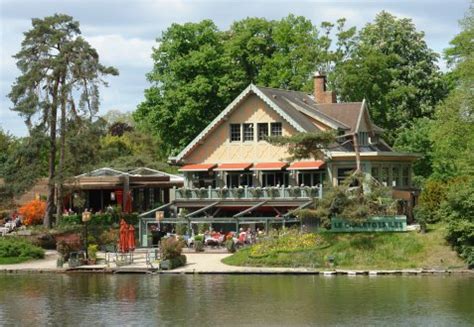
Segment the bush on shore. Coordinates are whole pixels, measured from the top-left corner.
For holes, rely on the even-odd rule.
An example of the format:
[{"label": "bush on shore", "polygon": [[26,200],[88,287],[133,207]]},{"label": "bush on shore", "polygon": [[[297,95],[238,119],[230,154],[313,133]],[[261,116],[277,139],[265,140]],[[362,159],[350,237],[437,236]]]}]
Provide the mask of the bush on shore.
[{"label": "bush on shore", "polygon": [[36,246],[24,239],[9,237],[5,237],[0,239],[0,264],[9,263],[16,263],[33,259],[39,259],[44,258],[44,250]]}]

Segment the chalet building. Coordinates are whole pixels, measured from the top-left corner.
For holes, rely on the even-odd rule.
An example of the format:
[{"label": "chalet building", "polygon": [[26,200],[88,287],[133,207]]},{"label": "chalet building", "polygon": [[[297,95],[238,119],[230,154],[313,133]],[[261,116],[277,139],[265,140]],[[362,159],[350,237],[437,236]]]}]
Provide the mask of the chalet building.
[{"label": "chalet building", "polygon": [[[335,92],[326,90],[326,76],[318,74],[314,78],[314,94],[258,86],[251,84],[238,96],[191,142],[175,157],[170,158],[171,162],[181,166],[180,170],[184,175],[184,188],[175,190],[175,195],[170,203],[154,210],[165,210],[165,220],[171,221],[230,223],[242,224],[248,222],[257,223],[280,222],[285,223],[293,220],[289,211],[311,205],[311,197],[323,195],[322,185],[337,185],[358,168],[356,158],[360,158],[360,169],[385,185],[393,187],[395,196],[400,197],[411,203],[413,199],[412,176],[412,164],[419,156],[412,154],[396,152],[383,140],[383,130],[372,122],[366,102],[337,103]],[[335,130],[339,139],[326,151],[324,160],[307,160],[296,162],[284,161],[289,156],[286,147],[272,145],[265,141],[266,136],[287,136],[303,132],[314,132]],[[153,210],[143,215],[150,218]]]}]

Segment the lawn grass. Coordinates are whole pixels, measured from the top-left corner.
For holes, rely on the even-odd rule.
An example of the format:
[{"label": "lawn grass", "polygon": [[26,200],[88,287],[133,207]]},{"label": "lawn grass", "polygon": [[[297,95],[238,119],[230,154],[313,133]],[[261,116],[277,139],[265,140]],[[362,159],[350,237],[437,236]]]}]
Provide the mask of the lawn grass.
[{"label": "lawn grass", "polygon": [[334,257],[334,267],[341,269],[392,269],[425,268],[447,269],[464,268],[465,264],[449,246],[444,239],[444,225],[436,225],[431,228],[428,233],[422,234],[417,232],[395,233],[320,233],[327,245],[322,247],[319,245],[307,250],[290,252],[284,251],[274,251],[263,257],[252,256],[252,247],[244,248],[233,255],[224,259],[223,262],[230,265],[245,266],[290,267],[329,268],[327,257]]},{"label": "lawn grass", "polygon": [[33,260],[35,258],[27,257],[0,257],[0,265],[12,264],[16,264],[24,262],[29,260]]}]

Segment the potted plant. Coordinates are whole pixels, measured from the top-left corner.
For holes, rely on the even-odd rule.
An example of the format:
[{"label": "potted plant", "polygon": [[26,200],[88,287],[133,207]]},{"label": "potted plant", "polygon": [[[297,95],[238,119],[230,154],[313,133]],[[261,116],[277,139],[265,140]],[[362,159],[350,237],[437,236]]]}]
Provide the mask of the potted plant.
[{"label": "potted plant", "polygon": [[261,187],[253,187],[249,189],[251,194],[254,198],[259,198],[263,195],[263,191]]},{"label": "potted plant", "polygon": [[234,197],[238,198],[242,198],[245,190],[244,189],[242,186],[237,187],[239,188],[235,188],[234,187],[233,192]]},{"label": "potted plant", "polygon": [[202,235],[196,235],[194,238],[194,248],[196,252],[203,252],[204,250],[204,236]]},{"label": "potted plant", "polygon": [[88,264],[94,265],[95,264],[96,264],[97,259],[98,245],[96,244],[90,244],[87,249],[88,251]]}]

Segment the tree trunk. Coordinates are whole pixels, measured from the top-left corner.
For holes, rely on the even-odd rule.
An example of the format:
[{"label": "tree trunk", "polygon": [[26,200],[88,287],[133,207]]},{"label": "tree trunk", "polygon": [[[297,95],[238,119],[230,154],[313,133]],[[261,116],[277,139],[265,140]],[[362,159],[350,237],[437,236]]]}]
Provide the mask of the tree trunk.
[{"label": "tree trunk", "polygon": [[53,99],[51,107],[50,115],[49,119],[50,129],[50,140],[49,163],[48,186],[48,193],[46,209],[43,224],[47,228],[52,228],[52,221],[54,210],[55,182],[55,174],[56,140],[56,129],[57,115],[58,97],[59,77],[57,77],[53,87],[52,97]]},{"label": "tree trunk", "polygon": [[58,169],[57,178],[57,185],[56,208],[56,224],[61,220],[63,211],[63,196],[64,170],[65,151],[66,131],[66,108],[67,92],[65,88],[65,76],[63,76],[61,82],[61,107],[60,130],[60,149]]},{"label": "tree trunk", "polygon": [[356,172],[361,172],[361,168],[360,153],[359,145],[358,141],[358,137],[357,133],[358,132],[354,133],[353,138],[354,148],[356,156]]}]

